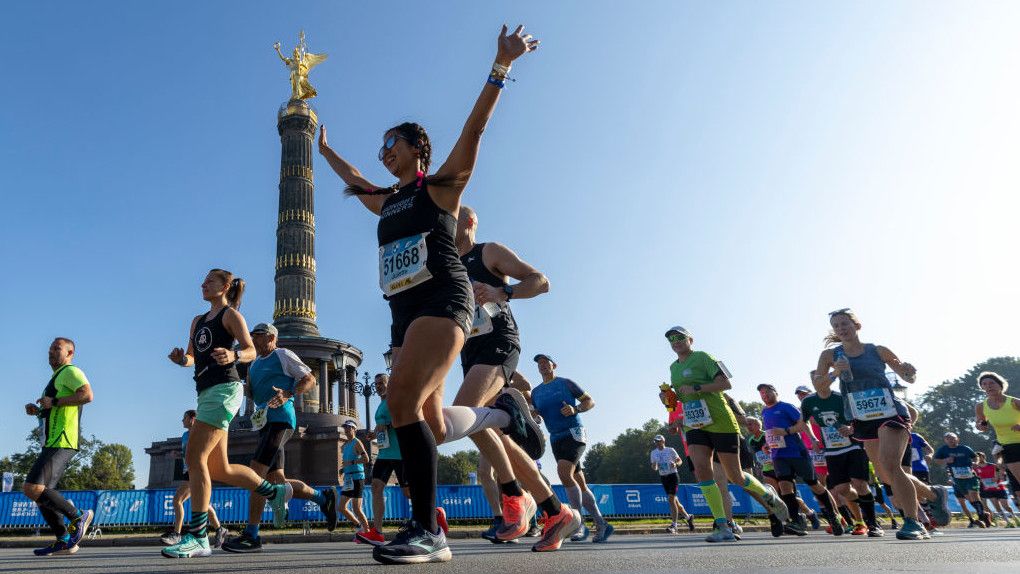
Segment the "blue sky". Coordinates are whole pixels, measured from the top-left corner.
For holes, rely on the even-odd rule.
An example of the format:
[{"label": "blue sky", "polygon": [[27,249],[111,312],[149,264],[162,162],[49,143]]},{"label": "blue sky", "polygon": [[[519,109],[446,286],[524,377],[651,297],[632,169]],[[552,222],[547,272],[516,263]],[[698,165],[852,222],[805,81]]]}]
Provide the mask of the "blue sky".
[{"label": "blue sky", "polygon": [[[852,305],[864,321],[863,339],[884,343],[919,368],[919,391],[992,356],[1015,355],[1014,221],[1017,210],[1020,84],[1015,73],[1017,6],[1009,3],[642,2],[462,3],[304,2],[298,10],[279,3],[20,3],[6,9],[0,140],[3,199],[0,233],[7,278],[0,286],[7,327],[0,336],[9,399],[0,410],[0,454],[19,450],[32,423],[20,406],[36,397],[49,376],[45,350],[55,334],[74,338],[97,398],[83,416],[86,432],[133,448],[140,486],[147,482],[149,442],[178,434],[179,413],[195,401],[190,375],[164,359],[171,346],[184,344],[190,318],[203,309],[198,286],[209,267],[229,268],[249,281],[243,311],[250,324],[271,318],[279,153],[274,114],[289,93],[286,71],[271,49],[277,39],[289,49],[304,28],[311,50],[331,55],[311,76],[321,96],[313,101],[336,149],[380,184],[391,180],[374,156],[386,127],[415,120],[429,128],[437,160],[445,159],[487,74],[500,24],[524,22],[543,48],[519,62],[484,140],[478,167],[464,200],[480,214],[479,239],[504,242],[551,278],[551,293],[513,306],[523,330],[524,357],[547,352],[597,400],[596,410],[584,416],[595,442],[664,414],[655,394],[672,358],[662,333],[678,323],[694,332],[697,346],[727,361],[739,399],[755,399],[755,384],[773,381],[787,398],[815,364],[831,309]],[[389,313],[377,290],[375,219],[355,201],[342,199],[340,182],[316,155],[318,307],[321,332],[364,349],[369,371],[379,371],[388,337]],[[461,380],[456,367],[446,383],[450,399]],[[535,365],[525,359],[520,370],[537,382]]]}]

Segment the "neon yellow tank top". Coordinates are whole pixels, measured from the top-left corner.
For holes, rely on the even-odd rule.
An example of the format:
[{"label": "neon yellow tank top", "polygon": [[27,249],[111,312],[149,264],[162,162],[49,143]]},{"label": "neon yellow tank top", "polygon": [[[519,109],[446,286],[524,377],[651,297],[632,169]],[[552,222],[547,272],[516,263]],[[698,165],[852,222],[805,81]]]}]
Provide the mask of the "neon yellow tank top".
[{"label": "neon yellow tank top", "polygon": [[1012,430],[1013,425],[1020,424],[1020,412],[1013,407],[1013,401],[1020,400],[1009,395],[1005,395],[1005,402],[997,409],[993,409],[986,398],[983,404],[983,412],[985,417],[995,430],[997,440],[1001,445],[1020,444],[1020,431]]}]

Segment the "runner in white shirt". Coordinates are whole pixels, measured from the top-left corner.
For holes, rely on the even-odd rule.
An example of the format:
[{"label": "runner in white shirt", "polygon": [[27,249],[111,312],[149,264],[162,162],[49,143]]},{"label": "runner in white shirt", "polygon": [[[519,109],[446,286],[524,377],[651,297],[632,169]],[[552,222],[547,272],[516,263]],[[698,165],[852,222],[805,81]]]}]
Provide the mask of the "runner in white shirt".
[{"label": "runner in white shirt", "polygon": [[678,521],[682,516],[690,531],[694,531],[694,517],[684,509],[677,496],[679,481],[677,467],[682,463],[682,459],[674,448],[665,446],[665,437],[657,434],[654,438],[655,448],[651,450],[650,457],[652,468],[658,471],[664,489],[669,499],[672,522],[667,531],[672,534],[677,534]]}]

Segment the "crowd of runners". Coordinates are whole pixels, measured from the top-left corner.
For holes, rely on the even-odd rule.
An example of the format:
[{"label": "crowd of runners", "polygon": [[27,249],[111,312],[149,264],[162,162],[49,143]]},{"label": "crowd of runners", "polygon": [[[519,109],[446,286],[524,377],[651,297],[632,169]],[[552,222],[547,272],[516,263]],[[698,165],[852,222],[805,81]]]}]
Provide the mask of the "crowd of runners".
[{"label": "crowd of runners", "polygon": [[[275,526],[283,526],[290,498],[314,501],[332,532],[341,513],[356,527],[355,540],[369,545],[377,562],[399,564],[449,561],[445,514],[436,501],[438,445],[469,438],[480,451],[479,478],[495,516],[484,537],[500,545],[538,534],[532,551],[555,551],[567,540],[607,543],[615,529],[602,515],[579,464],[589,439],[580,415],[597,405],[581,384],[557,375],[557,362],[546,352],[533,356],[543,382],[533,386],[517,370],[522,341],[509,301],[534,298],[550,290],[546,276],[499,242],[476,243],[479,214],[460,202],[475,164],[482,135],[515,60],[539,46],[521,27],[510,33],[503,27],[493,67],[449,157],[433,174],[429,136],[419,124],[403,123],[386,131],[377,158],[398,182],[385,188],[374,184],[329,146],[325,125],[320,129],[319,150],[347,188],[378,219],[380,285],[391,310],[392,372],[375,377],[382,400],[368,435],[378,449],[369,478],[365,471],[373,450],[356,437],[357,423],[345,422],[340,488],[316,489],[284,475],[284,447],[297,426],[293,398],[316,385],[315,376],[292,351],[277,347],[278,332],[272,324],[260,323],[250,330],[239,310],[246,283],[223,269],[210,270],[200,288],[208,309],[191,320],[187,348],[173,348],[168,360],[194,371],[198,405],[184,414],[182,485],[174,497],[176,525],[163,536],[163,556],[176,559],[209,556],[213,545],[234,553],[262,551],[260,524],[267,503]],[[782,401],[775,385],[757,386],[764,406],[761,418],[749,417],[728,394],[732,378],[722,361],[694,347],[693,333],[677,325],[664,333],[677,359],[670,365],[670,383],[659,392],[714,521],[707,542],[739,541],[742,528],[733,520],[729,484],[744,490],[767,510],[773,536],[804,536],[824,518],[830,535],[884,536],[875,505],[886,509],[899,539],[924,540],[950,521],[947,488],[928,484],[929,464],[945,464],[953,476],[953,490],[974,527],[1019,525],[1007,502],[1020,488],[1020,400],[1005,394],[1009,383],[996,373],[982,373],[977,381],[988,397],[975,407],[978,429],[994,432],[999,445],[989,458],[962,445],[951,432],[937,450],[910,429],[918,411],[893,393],[885,369],[912,383],[916,370],[887,348],[859,340],[860,320],[847,308],[829,314],[830,333],[807,386],[797,388],[798,404]],[[41,422],[44,446],[25,482],[24,493],[35,502],[57,539],[36,555],[74,554],[94,516],[77,509],[54,489],[79,447],[81,408],[94,398],[86,376],[73,363],[76,348],[69,338],[57,338],[48,351],[53,374],[41,398],[24,409]],[[649,458],[670,499],[671,531],[694,530],[694,520],[677,498],[678,468],[686,460],[659,435]],[[249,521],[239,536],[228,538],[209,505],[213,480],[251,491]],[[229,463],[226,433],[246,394],[256,405],[251,423],[260,435],[249,466]],[[383,526],[384,486],[394,477],[410,501],[412,517],[398,531],[386,533]],[[536,463],[549,447],[568,498],[560,501]],[[459,355],[464,377],[451,407],[443,407],[444,380]],[[816,515],[797,495],[796,481],[808,485],[821,510]],[[374,493],[371,523],[361,507],[367,479]],[[191,514],[185,525],[183,501],[191,497]],[[238,363],[250,364],[245,383],[239,374]]]}]

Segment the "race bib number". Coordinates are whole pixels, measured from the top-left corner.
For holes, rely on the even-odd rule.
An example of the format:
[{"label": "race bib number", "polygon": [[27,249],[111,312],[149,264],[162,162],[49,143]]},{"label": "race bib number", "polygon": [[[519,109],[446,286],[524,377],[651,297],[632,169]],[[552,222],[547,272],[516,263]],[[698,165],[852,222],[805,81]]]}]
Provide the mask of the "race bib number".
[{"label": "race bib number", "polygon": [[755,452],[755,457],[758,463],[763,466],[771,462],[771,458],[769,454],[763,450]]},{"label": "race bib number", "polygon": [[998,480],[993,477],[991,478],[986,478],[982,479],[982,483],[985,488],[990,490],[998,488]]},{"label": "race bib number", "polygon": [[263,406],[264,407],[257,407],[250,418],[253,431],[258,431],[266,425],[267,421],[267,408]]},{"label": "race bib number", "polygon": [[705,399],[700,399],[683,403],[684,424],[689,427],[695,429],[699,429],[712,424],[713,420]]},{"label": "race bib number", "polygon": [[379,449],[381,450],[389,448],[390,445],[388,431],[383,431],[382,433],[378,433],[376,437],[376,442]]},{"label": "race bib number", "polygon": [[845,437],[839,433],[837,427],[821,427],[823,441],[826,447],[832,449],[849,447],[852,443],[849,437]]},{"label": "race bib number", "polygon": [[493,330],[492,316],[486,310],[483,306],[476,305],[470,332],[469,331],[468,338],[491,333]]},{"label": "race bib number", "polygon": [[826,466],[826,461],[824,453],[812,452],[811,457],[814,466],[819,467]]},{"label": "race bib number", "polygon": [[897,413],[889,390],[884,388],[873,388],[850,393],[850,401],[852,413],[856,420],[867,421],[895,417]]},{"label": "race bib number", "polygon": [[771,449],[781,449],[786,447],[785,436],[770,435],[766,435],[766,440],[768,444]]},{"label": "race bib number", "polygon": [[344,474],[344,477],[342,491],[352,491],[354,488],[354,479],[349,476],[348,474]]},{"label": "race bib number", "polygon": [[570,430],[571,437],[577,442],[586,444],[588,442],[586,428],[582,426],[572,427]]},{"label": "race bib number", "polygon": [[953,478],[960,479],[968,479],[976,477],[973,470],[971,467],[950,467]]},{"label": "race bib number", "polygon": [[673,472],[672,464],[668,462],[658,462],[658,471],[662,474],[669,474]]},{"label": "race bib number", "polygon": [[379,262],[380,286],[385,295],[392,295],[419,285],[433,278],[426,265],[428,255],[425,239],[428,233],[424,233],[394,241],[379,248]]}]

